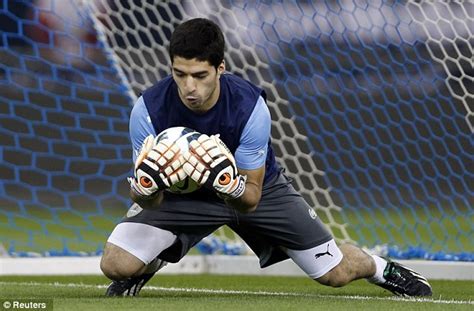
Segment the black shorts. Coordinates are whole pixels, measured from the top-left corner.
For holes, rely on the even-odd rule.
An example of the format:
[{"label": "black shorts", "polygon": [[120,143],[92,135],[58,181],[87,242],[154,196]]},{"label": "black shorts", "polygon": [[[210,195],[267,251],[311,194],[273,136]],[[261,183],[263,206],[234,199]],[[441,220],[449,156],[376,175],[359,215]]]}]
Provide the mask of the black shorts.
[{"label": "black shorts", "polygon": [[281,247],[296,250],[303,250],[315,247],[332,239],[332,235],[330,233],[301,195],[297,193],[286,176],[281,172],[263,186],[261,201],[254,212],[246,214],[241,213],[226,205],[221,200],[198,200],[185,196],[166,194],[165,198],[159,208],[152,210],[144,210],[135,216],[123,218],[122,222],[133,222],[146,224],[170,231],[177,236],[176,242],[170,247],[164,250],[158,257],[169,262],[177,262],[197,243],[223,225],[227,225],[240,236],[259,257],[261,267],[265,267],[277,262],[289,258]]}]

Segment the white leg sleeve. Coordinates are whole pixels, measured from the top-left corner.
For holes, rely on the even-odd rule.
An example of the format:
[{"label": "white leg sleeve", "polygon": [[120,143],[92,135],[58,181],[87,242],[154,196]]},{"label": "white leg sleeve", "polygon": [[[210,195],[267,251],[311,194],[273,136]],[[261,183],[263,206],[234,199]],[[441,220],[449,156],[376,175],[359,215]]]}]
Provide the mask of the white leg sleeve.
[{"label": "white leg sleeve", "polygon": [[145,224],[125,222],[117,225],[109,237],[107,242],[111,243],[121,248],[135,256],[146,264],[148,264],[153,260],[165,249],[172,245],[176,239],[176,235],[175,235],[169,231],[158,228]]},{"label": "white leg sleeve", "polygon": [[317,279],[325,274],[340,263],[343,257],[342,253],[333,239],[327,242],[313,248],[305,250],[297,250],[285,249],[288,255],[307,275],[313,279]]}]

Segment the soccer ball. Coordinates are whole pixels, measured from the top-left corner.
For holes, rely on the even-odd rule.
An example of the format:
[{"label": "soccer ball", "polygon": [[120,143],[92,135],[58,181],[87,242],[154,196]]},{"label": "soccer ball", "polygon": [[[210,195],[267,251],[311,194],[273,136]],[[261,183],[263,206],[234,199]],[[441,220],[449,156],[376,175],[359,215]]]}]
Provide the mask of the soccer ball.
[{"label": "soccer ball", "polygon": [[[165,139],[174,142],[180,149],[182,153],[189,151],[189,143],[193,140],[198,138],[201,134],[195,130],[185,127],[171,127],[159,133],[156,139],[157,142]],[[172,193],[180,194],[184,194],[193,192],[199,189],[201,185],[197,183],[189,177],[183,180],[172,185],[166,190]]]}]

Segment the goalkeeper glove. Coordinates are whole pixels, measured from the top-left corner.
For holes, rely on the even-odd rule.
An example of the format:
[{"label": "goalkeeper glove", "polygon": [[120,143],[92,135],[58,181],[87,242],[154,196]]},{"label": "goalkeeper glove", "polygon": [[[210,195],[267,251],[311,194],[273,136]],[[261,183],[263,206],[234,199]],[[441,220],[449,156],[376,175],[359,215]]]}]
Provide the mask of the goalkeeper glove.
[{"label": "goalkeeper glove", "polygon": [[185,161],[183,168],[187,175],[199,184],[216,191],[218,195],[225,199],[235,199],[241,197],[245,190],[246,177],[239,174],[235,163],[235,159],[225,144],[220,140],[219,135],[215,135],[209,136],[205,134],[201,134],[196,140],[191,141],[189,151],[184,154]]},{"label": "goalkeeper glove", "polygon": [[151,199],[156,192],[165,189],[178,182],[183,180],[187,177],[182,167],[184,160],[179,147],[171,141],[164,139],[159,141],[150,134],[144,141],[140,152],[135,163],[134,177],[128,178],[132,191],[137,195],[143,199]]}]

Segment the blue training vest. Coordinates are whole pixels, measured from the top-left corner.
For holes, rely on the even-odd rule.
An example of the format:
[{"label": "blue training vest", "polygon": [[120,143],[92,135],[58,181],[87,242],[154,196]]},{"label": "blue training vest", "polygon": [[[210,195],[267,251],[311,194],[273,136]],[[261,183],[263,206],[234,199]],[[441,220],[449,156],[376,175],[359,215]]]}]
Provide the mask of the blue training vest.
[{"label": "blue training vest", "polygon": [[[176,84],[171,76],[166,77],[150,88],[142,95],[154,128],[157,133],[174,126],[184,126],[208,135],[219,134],[221,139],[234,155],[239,144],[240,138],[244,128],[253,111],[259,95],[266,99],[265,92],[248,81],[231,74],[225,74],[220,76],[220,93],[217,104],[204,114],[199,114],[190,110],[181,102]],[[266,162],[265,182],[275,175],[279,170],[269,138]]]}]

